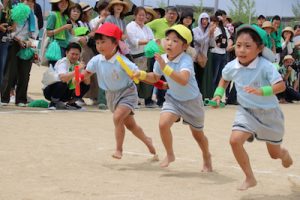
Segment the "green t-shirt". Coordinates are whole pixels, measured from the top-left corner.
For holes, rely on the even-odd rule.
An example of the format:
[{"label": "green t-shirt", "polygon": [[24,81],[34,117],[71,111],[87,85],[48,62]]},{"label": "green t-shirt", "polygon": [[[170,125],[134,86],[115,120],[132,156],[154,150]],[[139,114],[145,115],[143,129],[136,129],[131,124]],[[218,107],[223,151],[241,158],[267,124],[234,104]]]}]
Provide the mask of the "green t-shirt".
[{"label": "green t-shirt", "polygon": [[281,37],[282,33],[282,26],[281,24],[277,31],[275,31],[271,33],[271,37],[272,37],[275,43],[276,48],[282,48],[281,39],[282,35]]},{"label": "green t-shirt", "polygon": [[[46,29],[49,30],[54,30],[55,28],[56,22],[56,18],[57,20],[56,14],[55,12],[51,12],[48,17],[47,20],[47,25]],[[62,40],[55,38],[58,42],[59,46],[64,47],[62,48],[66,48],[68,46],[70,39],[70,35],[69,31],[64,31],[65,33],[65,40]],[[62,26],[66,24],[67,24],[67,17],[65,16],[63,16],[61,17],[62,21]]]},{"label": "green t-shirt", "polygon": [[[161,18],[152,21],[146,24],[149,28],[150,27],[154,34],[155,39],[160,39],[165,38],[165,34],[166,30],[170,28],[170,27],[166,19],[167,18]],[[163,54],[164,52],[164,51],[161,45],[159,46],[160,50],[160,54]]]}]

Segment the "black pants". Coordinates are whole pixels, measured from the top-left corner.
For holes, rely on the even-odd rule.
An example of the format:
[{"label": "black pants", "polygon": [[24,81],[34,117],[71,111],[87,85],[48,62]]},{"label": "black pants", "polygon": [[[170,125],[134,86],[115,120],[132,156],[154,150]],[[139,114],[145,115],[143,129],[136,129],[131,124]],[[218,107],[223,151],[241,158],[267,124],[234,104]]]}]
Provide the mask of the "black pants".
[{"label": "black pants", "polygon": [[287,101],[289,102],[296,101],[300,101],[300,93],[294,90],[292,87],[288,86],[287,86],[285,91],[281,93],[277,94],[277,96],[279,99],[283,98]]},{"label": "black pants", "polygon": [[43,91],[45,98],[50,101],[61,101],[65,102],[70,100],[78,98],[78,99],[83,97],[89,89],[90,86],[82,82],[80,84],[80,96],[76,96],[75,93],[75,89],[69,89],[68,84],[63,82],[57,82],[55,83],[50,85],[46,87]]},{"label": "black pants", "polygon": [[4,73],[4,77],[1,89],[1,101],[4,103],[9,103],[10,99],[10,92],[12,88],[16,85],[16,98],[15,102],[16,104],[21,103],[27,103],[27,94],[28,86],[32,64],[32,59],[26,60],[21,59],[17,56],[16,55],[19,51],[21,48],[18,42],[15,41],[14,40],[8,50],[8,55],[5,67]]}]

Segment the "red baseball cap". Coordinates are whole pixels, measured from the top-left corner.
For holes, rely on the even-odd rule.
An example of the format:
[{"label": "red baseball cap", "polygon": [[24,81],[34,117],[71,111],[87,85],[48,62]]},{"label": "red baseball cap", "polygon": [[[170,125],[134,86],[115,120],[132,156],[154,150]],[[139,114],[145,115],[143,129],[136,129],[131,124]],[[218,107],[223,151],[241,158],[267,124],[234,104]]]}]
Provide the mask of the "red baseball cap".
[{"label": "red baseball cap", "polygon": [[100,34],[107,36],[112,37],[118,40],[121,40],[122,34],[123,34],[121,29],[117,26],[114,24],[110,23],[106,22],[108,23],[105,23],[99,27],[95,33]]}]

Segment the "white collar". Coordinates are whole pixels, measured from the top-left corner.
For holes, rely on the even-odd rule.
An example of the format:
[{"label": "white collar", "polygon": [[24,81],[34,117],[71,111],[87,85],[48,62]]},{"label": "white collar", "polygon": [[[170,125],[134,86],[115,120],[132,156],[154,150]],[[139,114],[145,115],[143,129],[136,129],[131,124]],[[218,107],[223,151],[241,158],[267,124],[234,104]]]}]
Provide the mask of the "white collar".
[{"label": "white collar", "polygon": [[238,60],[238,58],[236,58],[235,67],[236,68],[245,68],[245,67],[249,69],[255,69],[259,61],[259,57],[258,56],[247,66],[241,65]]},{"label": "white collar", "polygon": [[104,57],[101,53],[100,56],[100,61],[106,61],[110,63],[114,64],[116,60],[116,58],[118,55],[122,55],[119,53],[119,51],[113,55],[108,61],[105,57],[105,55]]},{"label": "white collar", "polygon": [[179,62],[181,58],[185,52],[183,52],[176,57],[176,58],[171,61],[168,59],[167,54],[163,54],[162,57],[166,64],[170,62],[176,63],[180,63]]}]

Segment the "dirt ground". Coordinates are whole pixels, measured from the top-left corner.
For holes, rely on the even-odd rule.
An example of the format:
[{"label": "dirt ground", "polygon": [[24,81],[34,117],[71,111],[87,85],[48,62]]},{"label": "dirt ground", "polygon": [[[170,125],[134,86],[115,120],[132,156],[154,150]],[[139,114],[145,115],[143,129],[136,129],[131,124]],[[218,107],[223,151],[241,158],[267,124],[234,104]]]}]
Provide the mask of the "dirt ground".
[{"label": "dirt ground", "polygon": [[[213,163],[214,173],[200,173],[202,160],[200,151],[192,137],[187,126],[177,123],[172,127],[176,160],[166,169],[161,169],[158,162],[152,162],[145,146],[139,141],[127,132],[124,144],[124,156],[120,161],[111,157],[115,144],[113,130],[112,114],[108,111],[102,111],[93,106],[87,106],[87,111],[50,111],[39,108],[18,108],[12,105],[0,108],[0,122],[1,126],[0,137],[0,200],[143,200],[237,200],[300,200],[300,154],[299,113],[300,103],[281,105],[285,116],[286,132],[283,143],[289,150],[294,160],[294,165],[288,169],[284,169],[279,160],[272,160],[269,156],[264,143],[255,141],[246,145],[258,183],[256,187],[243,192],[237,191],[236,187],[243,181],[243,174],[234,158],[228,141],[236,107],[232,106],[217,110],[206,108],[205,132],[209,140]],[[158,130],[159,109],[142,109],[137,109],[135,117],[146,133],[152,138],[161,160],[165,154]],[[46,68],[34,66],[32,70],[29,91],[29,96],[34,99],[42,99],[40,79]]]}]

